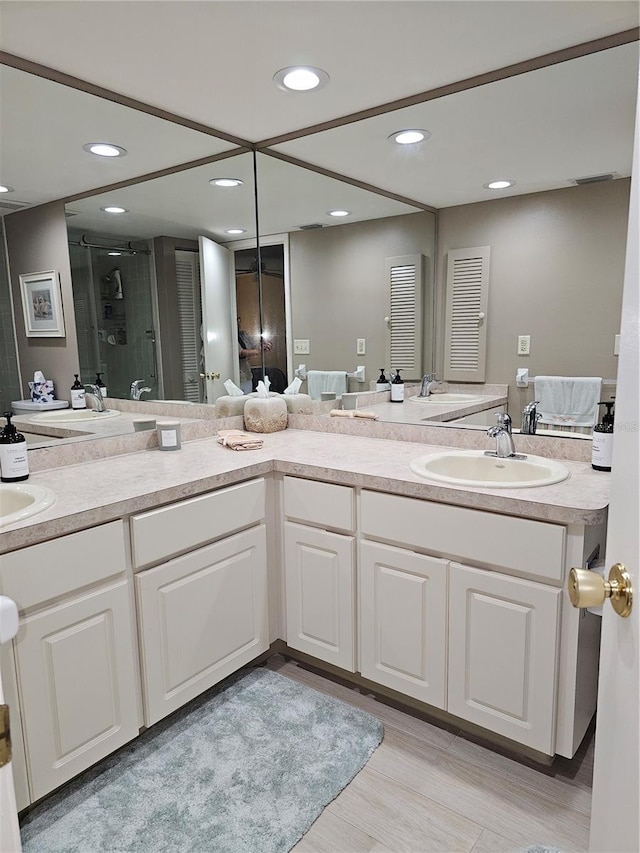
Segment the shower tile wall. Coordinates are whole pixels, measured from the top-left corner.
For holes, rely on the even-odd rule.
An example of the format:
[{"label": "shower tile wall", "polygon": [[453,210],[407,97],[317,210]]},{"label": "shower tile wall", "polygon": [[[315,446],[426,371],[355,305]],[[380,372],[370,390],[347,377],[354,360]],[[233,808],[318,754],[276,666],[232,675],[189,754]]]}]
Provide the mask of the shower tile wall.
[{"label": "shower tile wall", "polygon": [[11,302],[9,275],[7,264],[6,242],[3,222],[0,219],[0,413],[9,410],[11,401],[22,399],[23,395],[20,386]]}]

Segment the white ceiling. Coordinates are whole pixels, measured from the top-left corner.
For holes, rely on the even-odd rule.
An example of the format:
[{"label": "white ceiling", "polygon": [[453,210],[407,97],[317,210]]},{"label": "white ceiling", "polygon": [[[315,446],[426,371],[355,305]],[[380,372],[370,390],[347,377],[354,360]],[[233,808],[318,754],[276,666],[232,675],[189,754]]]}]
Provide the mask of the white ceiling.
[{"label": "white ceiling", "polygon": [[[638,26],[639,3],[590,0],[470,0],[341,0],[173,1],[0,0],[1,49],[253,143],[554,51]],[[482,183],[500,176],[516,179],[515,194],[571,185],[569,179],[604,172],[630,173],[638,57],[636,43],[286,143],[280,151],[436,208],[486,199]],[[79,193],[233,148],[232,144],[82,92],[5,67],[0,76],[1,112],[0,181],[16,188],[11,199],[35,204]],[[225,217],[211,216],[211,189],[196,203],[196,179],[216,176],[223,164],[213,164],[196,173],[117,191],[129,200],[128,227],[184,226],[188,237],[194,220],[208,212],[211,220],[198,225],[214,235],[243,212],[243,201],[226,196]],[[302,170],[272,163],[269,175],[278,171],[289,176],[285,186],[262,200],[273,216],[273,229],[283,230],[326,217],[327,199],[337,196],[335,181],[326,185]],[[316,93],[296,94],[277,90],[271,79],[276,70],[299,62],[323,67],[331,77],[329,85]],[[430,129],[433,137],[416,152],[401,151],[385,141],[389,131],[416,125]],[[346,195],[339,205],[375,216],[411,210],[393,201],[387,213],[363,191],[341,185]],[[82,151],[81,144],[101,138],[123,145],[130,153],[118,161],[97,161]],[[99,204],[73,201],[77,226],[98,228],[101,218],[83,221],[84,211],[94,217]]]}]

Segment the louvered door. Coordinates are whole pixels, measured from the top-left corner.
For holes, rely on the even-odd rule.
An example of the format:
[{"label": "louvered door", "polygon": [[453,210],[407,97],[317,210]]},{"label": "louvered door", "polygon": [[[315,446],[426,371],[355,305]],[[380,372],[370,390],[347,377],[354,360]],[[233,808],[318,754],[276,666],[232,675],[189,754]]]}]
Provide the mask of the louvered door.
[{"label": "louvered door", "polygon": [[386,271],[389,284],[390,300],[389,328],[387,362],[392,370],[402,369],[404,379],[420,379],[423,373],[423,302],[424,280],[424,256],[420,254],[411,255],[386,259]]},{"label": "louvered door", "polygon": [[200,333],[201,319],[200,312],[199,257],[195,252],[176,250],[175,254],[178,309],[178,316],[180,331],[180,351],[182,367],[183,400],[198,403],[201,399],[199,374],[202,370],[200,351],[202,345]]},{"label": "louvered door", "polygon": [[483,382],[485,378],[487,315],[490,246],[451,250],[447,256],[447,288],[446,299],[444,380],[448,381],[469,382]]}]

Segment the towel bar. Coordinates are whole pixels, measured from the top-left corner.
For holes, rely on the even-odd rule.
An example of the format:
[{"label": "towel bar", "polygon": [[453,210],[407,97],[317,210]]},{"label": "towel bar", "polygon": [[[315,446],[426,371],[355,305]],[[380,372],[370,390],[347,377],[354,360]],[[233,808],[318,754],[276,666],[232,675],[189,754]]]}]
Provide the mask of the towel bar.
[{"label": "towel bar", "polygon": [[[349,378],[353,378],[360,383],[364,383],[366,380],[365,376],[366,372],[365,366],[357,366],[356,370],[352,372],[346,372],[346,376]],[[300,378],[303,381],[307,379],[307,371],[306,364],[300,364],[294,371],[296,377]]]}]

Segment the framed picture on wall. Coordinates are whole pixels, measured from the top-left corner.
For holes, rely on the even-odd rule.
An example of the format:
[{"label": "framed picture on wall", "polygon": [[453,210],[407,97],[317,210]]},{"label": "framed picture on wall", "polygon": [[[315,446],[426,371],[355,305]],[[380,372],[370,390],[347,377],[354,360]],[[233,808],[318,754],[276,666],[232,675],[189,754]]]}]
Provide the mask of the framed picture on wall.
[{"label": "framed picture on wall", "polygon": [[65,337],[64,319],[62,305],[59,274],[55,271],[47,271],[38,273],[24,274],[19,276],[26,335],[28,337]]}]

